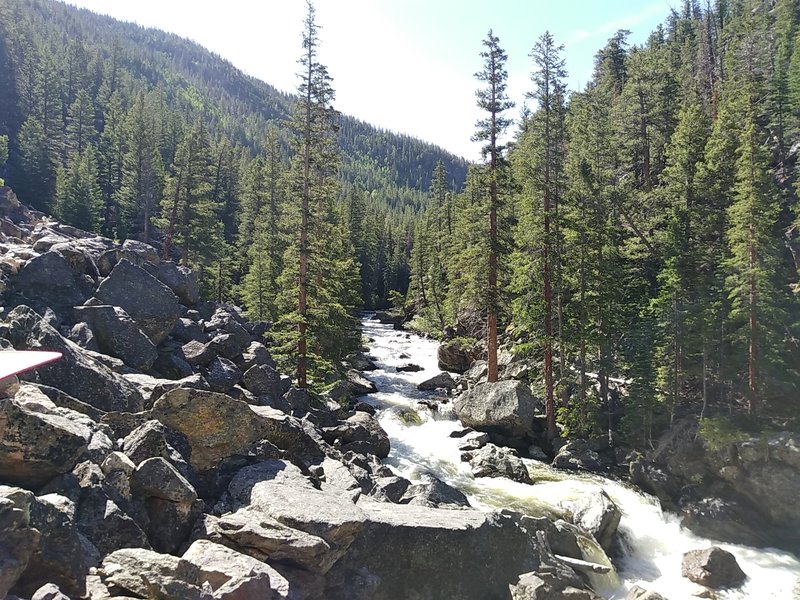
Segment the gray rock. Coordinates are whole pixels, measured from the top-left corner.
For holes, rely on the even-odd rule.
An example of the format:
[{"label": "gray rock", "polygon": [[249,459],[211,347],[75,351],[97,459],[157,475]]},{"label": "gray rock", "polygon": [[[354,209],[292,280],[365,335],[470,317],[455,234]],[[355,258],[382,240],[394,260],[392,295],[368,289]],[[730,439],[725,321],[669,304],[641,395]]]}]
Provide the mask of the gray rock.
[{"label": "gray rock", "polygon": [[219,333],[213,337],[209,343],[210,349],[217,355],[230,360],[234,360],[241,355],[241,348],[236,336],[236,335],[229,333]]},{"label": "gray rock", "polygon": [[144,598],[187,600],[213,600],[212,592],[207,588],[203,588],[199,580],[198,568],[190,562],[177,557],[140,548],[123,548],[108,555],[103,559],[100,575],[102,581],[108,588],[123,590],[137,597]]},{"label": "gray rock", "polygon": [[479,384],[454,400],[454,408],[459,418],[465,426],[496,432],[512,437],[522,437],[532,432],[532,425],[536,411],[541,407],[540,401],[533,397],[527,384],[517,381],[500,381],[495,383]]},{"label": "gray rock", "polygon": [[287,563],[314,572],[325,573],[332,566],[335,555],[331,553],[331,546],[320,537],[284,525],[277,520],[262,512],[245,508],[218,518],[206,514],[198,523],[193,536],[221,544],[261,561]]},{"label": "gray rock", "polygon": [[461,491],[430,474],[425,474],[422,482],[409,486],[400,500],[402,504],[411,504],[425,506],[432,508],[457,508],[470,506],[468,499]]},{"label": "gray rock", "polygon": [[592,444],[586,440],[580,439],[575,439],[568,442],[560,448],[553,460],[552,465],[557,468],[568,470],[582,470],[594,472],[602,472],[607,470],[612,464],[611,459],[593,449]]},{"label": "gray rock", "polygon": [[521,483],[532,484],[533,482],[527,469],[522,460],[510,449],[497,446],[493,444],[488,444],[476,451],[462,453],[462,460],[469,461],[472,470],[475,477],[504,477]]},{"label": "gray rock", "polygon": [[621,517],[621,511],[605,491],[601,489],[597,493],[585,494],[563,505],[570,517],[570,521],[584,531],[592,535],[605,551],[609,551],[613,543]]},{"label": "gray rock", "polygon": [[256,365],[266,365],[276,369],[276,365],[269,351],[262,343],[253,341],[242,354],[242,363],[240,367],[244,372]]},{"label": "gray rock", "polygon": [[250,446],[256,442],[265,439],[297,456],[321,456],[321,450],[296,419],[269,407],[252,406],[219,393],[179,388],[165,393],[155,404],[152,410],[153,417],[165,425],[185,435],[191,448],[190,464],[199,471],[214,468],[220,460],[236,454],[245,454]]},{"label": "gray rock", "polygon": [[17,483],[35,488],[42,485],[57,475],[71,471],[88,447],[93,433],[86,425],[61,415],[42,412],[35,406],[30,406],[15,399],[0,399],[0,478],[6,482]]},{"label": "gray rock", "polygon": [[357,396],[378,392],[374,382],[366,378],[354,369],[349,369],[346,374],[346,380],[349,386],[352,395]]},{"label": "gray rock", "polygon": [[205,540],[198,540],[191,545],[181,558],[197,568],[197,581],[207,583],[213,591],[213,599],[218,600],[269,599],[277,596],[272,587],[280,588],[284,583],[283,578],[269,565],[221,545]]},{"label": "gray rock", "polygon": [[433,391],[440,388],[450,390],[455,389],[457,384],[450,374],[446,372],[443,372],[417,385],[417,389],[424,391]]},{"label": "gray rock", "polygon": [[171,335],[173,338],[184,344],[191,341],[197,341],[205,344],[208,340],[208,336],[197,322],[185,317],[181,317],[176,322],[172,330]]},{"label": "gray rock", "polygon": [[87,323],[81,322],[74,325],[70,331],[68,338],[81,347],[93,351],[99,351],[98,343],[91,329]]},{"label": "gray rock", "polygon": [[522,574],[517,583],[509,586],[512,600],[553,600],[557,599],[572,600],[602,600],[600,596],[588,589],[577,574],[565,565],[559,565],[555,567],[548,565],[539,571]]},{"label": "gray rock", "polygon": [[374,371],[378,368],[374,361],[362,353],[356,353],[348,356],[347,360],[348,364],[353,368],[359,371]]},{"label": "gray rock", "polygon": [[75,597],[82,597],[85,592],[85,581],[90,568],[99,561],[98,551],[79,531],[75,521],[75,504],[65,497],[54,494],[48,494],[37,497],[30,507],[30,525],[41,533],[38,547],[32,556],[25,571],[16,586],[16,592],[25,595],[31,595],[43,585],[49,583],[54,583],[65,593]]},{"label": "gray rock", "polygon": [[126,364],[140,371],[146,371],[152,366],[158,355],[155,347],[148,337],[142,333],[132,318],[122,308],[106,305],[75,307],[76,318],[87,323],[91,328],[97,343],[99,351],[122,360]]},{"label": "gray rock", "polygon": [[156,360],[153,365],[153,369],[165,377],[172,380],[178,380],[187,378],[192,376],[194,372],[192,366],[185,360],[180,349],[176,351],[170,350],[163,352],[159,352]]},{"label": "gray rock", "polygon": [[442,343],[437,350],[438,366],[444,371],[460,373],[465,373],[474,361],[480,358],[480,353],[474,345],[468,345],[462,340],[457,339]]},{"label": "gray rock", "polygon": [[286,526],[323,539],[330,547],[330,553],[326,559],[326,565],[335,563],[347,550],[361,531],[364,521],[364,514],[356,505],[341,495],[316,489],[301,475],[296,467],[284,461],[273,460],[242,469],[233,479],[228,490],[232,509],[243,508],[269,516]]},{"label": "gray rock", "polygon": [[133,473],[131,479],[132,489],[141,496],[147,498],[153,497],[177,503],[193,503],[198,497],[194,487],[168,462],[158,455],[141,462]]},{"label": "gray rock", "polygon": [[142,331],[155,344],[160,343],[170,332],[182,312],[178,299],[171,290],[143,269],[123,259],[116,265],[111,273],[100,285],[95,294],[98,299],[105,303],[120,307],[134,319]]},{"label": "gray rock", "polygon": [[339,425],[323,429],[323,439],[329,443],[339,442],[343,452],[352,451],[358,453],[374,454],[380,458],[386,458],[391,450],[388,435],[380,425],[376,417],[366,412],[357,411]]},{"label": "gray rock", "polygon": [[423,370],[421,366],[411,363],[407,363],[396,367],[396,372],[418,372]]},{"label": "gray rock", "polygon": [[464,436],[458,446],[459,451],[471,451],[478,450],[486,445],[491,440],[488,434],[484,432],[473,432]]},{"label": "gray rock", "polygon": [[5,486],[0,486],[0,529],[3,533],[3,537],[0,543],[0,596],[5,598],[10,589],[16,584],[28,565],[29,561],[39,544],[40,532],[30,524],[30,509],[35,500],[32,492],[20,488]]},{"label": "gray rock", "polygon": [[39,306],[48,306],[59,312],[81,304],[86,300],[88,296],[80,284],[78,277],[65,258],[57,252],[46,252],[32,259],[25,264],[11,283],[12,290],[19,296],[22,303],[26,302]]},{"label": "gray rock", "polygon": [[146,265],[159,266],[160,262],[160,258],[157,251],[153,246],[137,240],[129,239],[125,239],[119,253],[120,258],[127,260],[136,265],[142,267]]},{"label": "gray rock", "polygon": [[740,568],[733,554],[718,547],[713,547],[703,550],[696,550],[685,553],[683,557],[681,571],[683,576],[698,584],[714,589],[739,587],[747,579],[747,575]]},{"label": "gray rock", "polygon": [[212,391],[223,393],[227,393],[236,385],[241,381],[242,373],[233,362],[221,356],[217,356],[204,371],[204,377]]},{"label": "gray rock", "polygon": [[219,307],[205,324],[205,331],[220,334],[225,333],[233,335],[240,350],[247,348],[253,340],[249,332],[244,328],[240,322],[240,318],[234,309],[226,307]]},{"label": "gray rock", "polygon": [[46,348],[63,353],[63,358],[24,375],[24,379],[33,379],[45,385],[56,388],[79,400],[104,411],[115,410],[134,412],[141,410],[143,403],[142,396],[134,386],[91,357],[88,353],[72,342],[64,338],[29,307],[19,306],[12,310],[0,327],[0,336],[10,340],[16,350],[21,350]]},{"label": "gray rock", "polygon": [[157,278],[174,292],[184,306],[192,306],[198,302],[200,298],[199,290],[194,273],[189,269],[185,267],[176,265],[171,261],[163,261],[158,265]]},{"label": "gray rock", "polygon": [[185,343],[182,348],[182,352],[185,359],[190,365],[205,367],[213,361],[216,355],[213,349],[209,344],[194,340]]},{"label": "gray rock", "polygon": [[276,399],[281,396],[281,381],[280,374],[273,368],[266,364],[262,364],[253,366],[244,373],[242,380],[245,387],[251,392],[257,396],[268,396],[272,399]]},{"label": "gray rock", "polygon": [[503,590],[521,574],[538,568],[538,556],[530,535],[511,518],[473,510],[444,510],[411,505],[396,505],[363,499],[358,503],[366,517],[363,530],[344,557],[328,572],[326,600],[365,600],[369,598],[455,598],[473,600],[503,597]]}]

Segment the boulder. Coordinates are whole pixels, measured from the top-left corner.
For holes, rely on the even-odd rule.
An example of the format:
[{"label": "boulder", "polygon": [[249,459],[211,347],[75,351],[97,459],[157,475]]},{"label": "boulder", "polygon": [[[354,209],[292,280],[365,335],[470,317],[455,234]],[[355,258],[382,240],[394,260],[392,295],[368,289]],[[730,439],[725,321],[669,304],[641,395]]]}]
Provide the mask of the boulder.
[{"label": "boulder", "polygon": [[273,400],[281,397],[281,378],[279,373],[272,367],[265,363],[254,365],[245,372],[242,378],[242,381],[245,387],[256,396],[267,396]]},{"label": "boulder", "polygon": [[450,390],[455,389],[457,384],[450,374],[446,372],[443,372],[418,384],[417,389],[424,391],[433,391],[437,389],[445,389]]},{"label": "boulder", "polygon": [[133,491],[146,498],[154,497],[177,503],[193,503],[197,498],[197,494],[193,486],[170,464],[164,458],[157,456],[141,462],[132,474],[131,481]]},{"label": "boulder", "polygon": [[190,562],[167,554],[160,554],[151,550],[136,548],[123,548],[104,557],[99,573],[103,584],[110,589],[141,598],[193,600],[212,600],[213,596],[209,590],[203,588],[198,576],[198,568]]},{"label": "boulder", "polygon": [[165,339],[182,313],[178,299],[170,289],[146,271],[127,260],[123,259],[118,262],[108,277],[102,281],[94,295],[102,302],[121,307],[137,324],[142,331],[156,345]]},{"label": "boulder", "polygon": [[685,553],[682,561],[681,572],[683,576],[698,584],[714,589],[739,587],[747,578],[746,574],[740,568],[733,554],[718,547],[713,547],[703,550],[696,550]]},{"label": "boulder", "polygon": [[471,427],[512,437],[522,437],[532,432],[535,413],[540,407],[540,402],[532,396],[528,385],[519,381],[498,381],[500,382],[479,384],[454,400],[454,408],[457,415],[465,426]]},{"label": "boulder", "polygon": [[56,388],[77,399],[103,411],[115,411],[136,412],[142,409],[143,399],[137,388],[96,360],[88,353],[72,342],[64,338],[29,307],[19,305],[9,313],[6,319],[0,326],[0,336],[9,339],[16,350],[38,350],[44,348],[63,353],[63,358],[24,375],[24,379],[32,380]]},{"label": "boulder", "polygon": [[267,365],[274,369],[276,368],[276,364],[269,351],[262,343],[255,341],[250,343],[248,347],[243,352],[241,358],[242,362],[239,366],[243,371],[247,371],[252,367],[258,365]]},{"label": "boulder", "polygon": [[458,447],[459,451],[472,451],[481,449],[490,442],[490,437],[487,433],[474,431],[462,437],[462,442],[459,442]]},{"label": "boulder", "polygon": [[245,508],[253,513],[266,515],[284,525],[324,540],[330,548],[320,567],[324,569],[335,563],[345,553],[361,531],[364,521],[364,513],[349,499],[336,493],[316,489],[300,472],[296,467],[284,461],[271,460],[243,469],[236,474],[228,488],[229,508],[235,510]]},{"label": "boulder", "polygon": [[421,482],[409,486],[400,500],[400,504],[410,504],[426,506],[432,508],[457,508],[470,506],[468,499],[461,491],[430,474],[424,474]]},{"label": "boulder", "polygon": [[526,573],[520,576],[517,584],[508,585],[512,600],[553,600],[557,599],[570,600],[602,600],[600,596],[585,587],[585,584],[577,574],[566,565],[560,564],[556,566],[547,565],[539,571]]},{"label": "boulder", "polygon": [[82,304],[88,297],[86,291],[80,283],[77,275],[63,256],[59,252],[46,252],[33,258],[24,265],[13,280],[11,286],[14,293],[18,295],[21,303],[31,303],[39,307],[49,306],[58,312],[62,312],[76,305]]},{"label": "boulder", "polygon": [[216,357],[216,353],[210,344],[195,340],[192,340],[183,345],[182,350],[183,357],[191,365],[204,367],[211,363]]},{"label": "boulder", "polygon": [[97,344],[99,351],[122,360],[127,365],[141,371],[146,371],[151,367],[158,356],[156,348],[147,336],[143,334],[131,317],[122,308],[106,305],[75,307],[75,315],[78,320],[85,322],[89,325]]},{"label": "boulder", "polygon": [[240,350],[247,349],[253,340],[249,332],[245,329],[240,321],[242,318],[233,307],[219,307],[215,311],[211,318],[205,324],[205,331],[210,333],[223,334],[229,334],[233,335],[237,345]]},{"label": "boulder", "polygon": [[582,470],[594,472],[602,472],[607,470],[612,466],[613,462],[610,458],[597,452],[589,441],[581,439],[575,439],[569,441],[561,447],[553,460],[552,465],[557,468],[568,470]]},{"label": "boulder", "polygon": [[241,381],[242,373],[233,362],[226,358],[218,355],[209,365],[204,371],[204,377],[212,391],[223,393],[227,393]]},{"label": "boulder", "polygon": [[207,514],[199,520],[194,533],[194,537],[213,541],[264,562],[289,564],[314,572],[324,573],[332,567],[334,557],[329,544],[321,538],[287,526],[265,513],[248,508],[244,508],[218,518]]},{"label": "boulder", "polygon": [[605,551],[609,551],[613,543],[621,517],[621,511],[604,490],[601,489],[595,493],[585,494],[574,500],[567,502],[562,505],[566,510],[570,521],[585,532],[591,534]]},{"label": "boulder", "polygon": [[366,517],[363,530],[344,557],[338,561],[328,573],[325,598],[329,600],[363,600],[374,598],[455,598],[462,600],[478,600],[503,597],[501,590],[517,580],[520,574],[538,568],[538,557],[532,538],[510,517],[473,510],[445,510],[413,505],[397,505],[361,499],[359,505]]},{"label": "boulder", "polygon": [[57,475],[71,471],[88,448],[92,435],[91,429],[84,424],[57,414],[48,414],[15,399],[0,399],[0,480],[36,488],[42,485]]},{"label": "boulder", "polygon": [[468,343],[461,339],[456,339],[442,343],[437,350],[438,367],[444,371],[459,373],[465,373],[474,361],[480,358],[480,354],[476,349],[474,344]]},{"label": "boulder", "polygon": [[411,363],[407,363],[396,367],[396,372],[418,372],[424,370],[421,366]]},{"label": "boulder", "polygon": [[527,468],[519,457],[515,455],[512,449],[497,446],[493,444],[488,444],[475,451],[462,453],[461,459],[469,462],[473,473],[475,477],[505,477],[517,482],[529,484],[533,483]]},{"label": "boulder", "polygon": [[366,412],[357,411],[338,426],[323,428],[323,439],[329,443],[338,442],[344,452],[351,451],[359,453],[373,454],[381,458],[386,458],[391,450],[388,435],[380,425],[376,417]]},{"label": "boulder", "polygon": [[716,540],[759,547],[768,547],[780,533],[757,512],[750,506],[732,499],[725,499],[717,497],[702,497],[695,500],[681,501],[682,516],[681,525],[698,535]]},{"label": "boulder", "polygon": [[99,351],[99,346],[94,334],[88,324],[83,322],[75,324],[70,331],[68,338],[79,346],[88,350]]},{"label": "boulder", "polygon": [[348,356],[347,361],[351,367],[359,371],[372,371],[377,370],[377,366],[373,360],[362,353],[358,352]]},{"label": "boulder", "polygon": [[270,407],[253,406],[219,393],[193,389],[177,388],[166,393],[156,402],[152,410],[153,417],[165,425],[185,435],[191,447],[190,465],[201,472],[215,467],[219,461],[235,454],[245,454],[249,447],[260,440],[267,439],[278,447],[299,456],[321,456],[321,450],[305,431],[298,420]]},{"label": "boulder", "polygon": [[217,355],[225,358],[231,360],[237,359],[241,354],[241,349],[240,342],[234,334],[228,333],[219,333],[213,337],[209,343],[210,349]]},{"label": "boulder", "polygon": [[199,290],[194,273],[189,269],[185,267],[176,265],[173,261],[163,261],[158,264],[157,278],[164,284],[171,289],[173,293],[177,296],[182,304],[186,306],[191,306],[197,303],[200,298]]},{"label": "boulder", "polygon": [[160,457],[179,467],[186,464],[186,459],[191,453],[189,442],[186,436],[156,420],[151,419],[144,422],[129,433],[122,442],[122,449],[125,454],[135,465],[143,462],[153,457]]},{"label": "boulder", "polygon": [[468,370],[463,374],[466,379],[473,382],[479,382],[487,376],[488,370],[487,362],[483,360],[475,360]]},{"label": "boulder", "polygon": [[148,266],[158,266],[160,263],[160,258],[157,250],[152,246],[138,240],[130,239],[125,239],[119,252],[120,258],[130,261],[131,263],[141,267]]},{"label": "boulder", "polygon": [[56,494],[47,494],[37,497],[30,507],[30,526],[40,532],[39,544],[29,561],[26,569],[15,588],[17,594],[31,595],[43,585],[49,583],[54,583],[65,593],[73,597],[84,597],[86,577],[90,568],[99,562],[99,553],[90,541],[80,533],[75,522],[75,504],[68,499]]},{"label": "boulder", "polygon": [[203,330],[199,323],[185,317],[181,317],[176,322],[170,335],[175,339],[183,344],[192,341],[197,341],[203,343],[208,342],[208,336]]},{"label": "boulder", "polygon": [[353,396],[357,396],[374,393],[378,391],[375,383],[365,377],[359,372],[354,369],[349,369],[346,374],[346,381]]},{"label": "boulder", "polygon": [[0,529],[2,536],[0,543],[0,597],[5,598],[10,589],[15,585],[25,570],[31,557],[38,546],[41,533],[30,524],[30,509],[35,500],[33,493],[21,488],[5,486],[0,486]]}]

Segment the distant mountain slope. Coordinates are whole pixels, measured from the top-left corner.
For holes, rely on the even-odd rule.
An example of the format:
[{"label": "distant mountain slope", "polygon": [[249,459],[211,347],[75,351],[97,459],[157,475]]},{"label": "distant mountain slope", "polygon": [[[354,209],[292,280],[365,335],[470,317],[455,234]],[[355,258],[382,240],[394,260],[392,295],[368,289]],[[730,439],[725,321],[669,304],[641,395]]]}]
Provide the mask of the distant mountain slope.
[{"label": "distant mountain slope", "polygon": [[[31,109],[25,96],[36,83],[32,79],[36,64],[51,54],[56,57],[55,68],[61,72],[59,95],[65,122],[67,109],[74,100],[71,68],[88,58],[87,72],[77,74],[87,78],[96,102],[100,102],[110,69],[117,69],[118,83],[132,93],[139,89],[163,88],[169,108],[200,113],[210,130],[252,149],[258,150],[267,122],[285,120],[291,108],[292,97],[242,72],[226,60],[195,43],[172,34],[123,22],[50,0],[0,0],[0,84],[3,88],[0,101],[0,134],[8,133],[13,140]],[[345,181],[369,186],[394,188],[398,197],[421,199],[411,190],[427,192],[436,161],[443,161],[454,187],[460,189],[466,177],[467,161],[431,144],[410,137],[381,130],[349,116],[342,116],[340,142],[344,156],[342,177]],[[300,53],[299,45],[285,52]]]}]

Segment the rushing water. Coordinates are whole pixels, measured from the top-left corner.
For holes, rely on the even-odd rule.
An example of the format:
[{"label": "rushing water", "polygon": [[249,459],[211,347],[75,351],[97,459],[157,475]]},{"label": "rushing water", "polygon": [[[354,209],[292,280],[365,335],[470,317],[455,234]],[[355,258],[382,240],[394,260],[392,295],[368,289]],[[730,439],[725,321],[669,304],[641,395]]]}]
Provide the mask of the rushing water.
[{"label": "rushing water", "polygon": [[[742,588],[717,594],[721,600],[755,599],[800,600],[792,591],[800,575],[800,561],[793,555],[777,550],[725,544],[699,537],[681,527],[676,516],[662,512],[657,500],[619,482],[592,475],[558,471],[541,462],[525,460],[535,484],[527,485],[500,478],[473,478],[468,464],[460,461],[459,440],[448,436],[462,427],[446,403],[435,413],[419,403],[433,394],[416,390],[417,384],[439,373],[436,357],[437,343],[365,318],[363,322],[363,333],[371,339],[369,353],[380,369],[367,374],[377,385],[379,392],[367,398],[380,409],[379,420],[391,438],[391,452],[386,462],[399,474],[413,481],[419,481],[424,473],[430,473],[467,494],[472,505],[484,509],[504,507],[535,516],[560,516],[560,502],[603,489],[623,511],[619,531],[627,548],[626,556],[615,561],[618,572],[605,576],[593,576],[593,586],[608,599],[624,598],[627,589],[634,584],[659,592],[671,600],[690,599],[704,589],[681,576],[681,558],[686,551],[717,545],[733,553],[749,578]],[[586,540],[581,545],[586,559],[606,563],[606,557],[597,546]],[[409,362],[423,368],[416,372],[397,372],[395,368]]]}]

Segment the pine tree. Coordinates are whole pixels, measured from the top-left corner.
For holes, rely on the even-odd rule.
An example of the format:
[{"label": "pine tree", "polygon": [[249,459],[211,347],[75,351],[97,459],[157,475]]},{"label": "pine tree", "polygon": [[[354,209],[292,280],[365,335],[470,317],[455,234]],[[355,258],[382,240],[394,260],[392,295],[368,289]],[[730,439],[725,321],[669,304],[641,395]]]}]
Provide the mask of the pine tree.
[{"label": "pine tree", "polygon": [[100,225],[103,206],[102,194],[98,182],[98,170],[93,146],[87,145],[80,154],[74,152],[69,155],[66,168],[58,169],[56,201],[54,209],[56,215],[61,221],[87,231],[96,231]]},{"label": "pine tree", "polygon": [[109,100],[103,116],[103,130],[99,140],[97,149],[99,177],[104,206],[103,213],[103,233],[108,236],[112,236],[120,221],[120,208],[118,202],[119,194],[123,184],[124,162],[126,148],[125,144],[126,140],[124,125],[125,116],[123,111],[119,94],[114,92]]},{"label": "pine tree", "polygon": [[[3,171],[9,155],[8,152],[8,136],[4,135],[0,135],[0,175],[2,175],[4,171]],[[0,187],[6,184],[0,176]]]},{"label": "pine tree", "polygon": [[283,256],[283,271],[279,278],[280,292],[278,296],[280,351],[285,361],[294,363],[298,388],[309,387],[309,375],[317,383],[331,371],[332,361],[353,346],[355,322],[350,313],[352,270],[356,268],[351,254],[348,259],[342,255],[346,230],[332,202],[338,190],[337,173],[340,161],[335,142],[337,113],[331,106],[334,94],[327,68],[318,61],[319,38],[314,6],[308,1],[303,33],[303,54],[299,62],[302,68],[298,97],[289,126],[292,132],[292,158],[287,187],[287,217],[296,236],[291,242]]},{"label": "pine tree", "polygon": [[56,173],[55,160],[51,153],[49,144],[40,121],[33,117],[29,117],[23,124],[18,135],[20,158],[13,182],[16,193],[23,202],[43,211],[48,211],[54,202],[56,182]]},{"label": "pine tree", "polygon": [[156,132],[151,108],[148,104],[143,93],[139,93],[126,117],[124,142],[126,149],[123,159],[122,181],[117,200],[121,207],[123,215],[116,229],[120,237],[137,237],[149,244],[151,237],[151,221],[155,215],[158,201],[162,193],[164,171],[157,143]]},{"label": "pine tree", "polygon": [[565,77],[564,62],[560,55],[564,46],[557,46],[550,32],[545,32],[536,43],[531,54],[535,68],[532,78],[535,88],[529,96],[537,101],[537,109],[526,122],[524,133],[520,136],[514,158],[522,191],[519,203],[521,215],[516,237],[519,249],[515,256],[515,290],[520,298],[515,304],[518,323],[526,325],[530,331],[536,322],[542,324],[544,361],[543,370],[548,437],[552,439],[557,435],[554,396],[554,378],[553,355],[554,337],[553,322],[558,324],[559,362],[563,364],[565,359],[561,330],[561,304],[560,283],[562,246],[559,208],[563,200],[565,181]]},{"label": "pine tree", "polygon": [[88,145],[93,143],[96,132],[94,125],[95,116],[93,104],[92,100],[86,90],[82,89],[77,93],[75,101],[70,105],[66,125],[65,138],[66,142],[65,149],[71,153],[82,154],[84,150]]},{"label": "pine tree", "polygon": [[484,183],[488,189],[488,217],[489,223],[488,238],[488,279],[486,288],[487,344],[488,382],[496,382],[498,377],[497,352],[498,317],[501,309],[500,294],[498,279],[502,249],[498,218],[502,205],[508,170],[504,154],[505,146],[501,140],[511,121],[502,114],[514,105],[507,97],[507,73],[504,66],[508,56],[499,44],[499,40],[490,29],[483,43],[486,49],[480,54],[484,60],[483,69],[474,76],[487,85],[476,92],[478,107],[488,115],[476,123],[477,130],[472,139],[476,141],[486,142],[481,151],[487,166],[483,171]]}]

